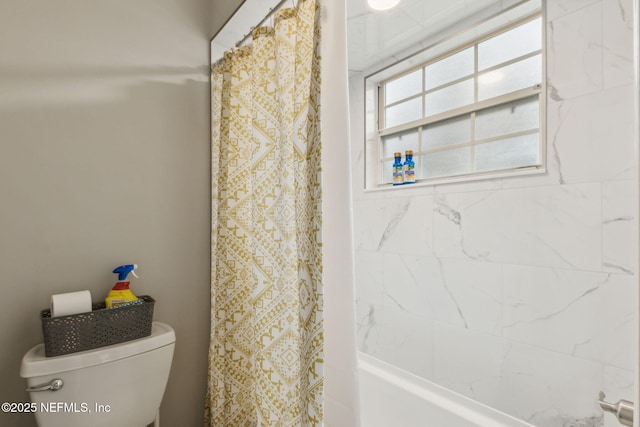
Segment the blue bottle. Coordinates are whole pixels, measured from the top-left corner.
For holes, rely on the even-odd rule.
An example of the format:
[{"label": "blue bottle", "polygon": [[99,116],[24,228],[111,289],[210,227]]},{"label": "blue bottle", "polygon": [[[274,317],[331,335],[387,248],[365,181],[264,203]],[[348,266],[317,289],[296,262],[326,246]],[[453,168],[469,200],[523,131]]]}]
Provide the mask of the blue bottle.
[{"label": "blue bottle", "polygon": [[393,154],[395,160],[392,167],[393,169],[393,185],[402,185],[404,182],[404,169],[403,165],[401,161],[401,152],[397,152]]},{"label": "blue bottle", "polygon": [[415,163],[413,160],[413,150],[407,150],[405,154],[406,159],[403,165],[403,182],[407,184],[415,183]]}]

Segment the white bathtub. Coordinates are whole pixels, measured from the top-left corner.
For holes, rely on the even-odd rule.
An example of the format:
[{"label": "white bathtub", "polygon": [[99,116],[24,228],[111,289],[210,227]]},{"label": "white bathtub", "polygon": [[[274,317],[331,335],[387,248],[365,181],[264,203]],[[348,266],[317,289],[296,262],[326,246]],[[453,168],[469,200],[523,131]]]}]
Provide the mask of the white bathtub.
[{"label": "white bathtub", "polygon": [[358,369],[360,390],[361,427],[529,427],[533,427],[531,425],[437,385],[363,353],[359,353]]}]

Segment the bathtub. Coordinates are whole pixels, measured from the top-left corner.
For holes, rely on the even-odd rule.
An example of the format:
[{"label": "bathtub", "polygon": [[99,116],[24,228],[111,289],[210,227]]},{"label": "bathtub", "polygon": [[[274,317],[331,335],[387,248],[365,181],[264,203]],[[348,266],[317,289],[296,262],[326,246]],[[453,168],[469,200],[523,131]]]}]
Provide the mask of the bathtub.
[{"label": "bathtub", "polygon": [[529,424],[458,394],[363,353],[358,354],[358,368],[360,392],[361,427],[523,427],[534,427]]}]

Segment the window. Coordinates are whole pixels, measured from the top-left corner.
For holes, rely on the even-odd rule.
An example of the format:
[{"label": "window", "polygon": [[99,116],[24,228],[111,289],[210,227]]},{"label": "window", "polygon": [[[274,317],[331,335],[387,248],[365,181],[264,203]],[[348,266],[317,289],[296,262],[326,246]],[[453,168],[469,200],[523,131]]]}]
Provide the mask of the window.
[{"label": "window", "polygon": [[457,41],[421,52],[422,58],[432,55],[430,59],[418,61],[420,55],[411,57],[367,78],[368,92],[374,92],[367,100],[367,123],[371,140],[366,146],[376,154],[368,155],[367,180],[372,188],[391,183],[394,152],[414,151],[417,182],[433,183],[448,180],[465,180],[501,174],[544,170],[543,108],[544,104],[543,25],[541,15],[537,13],[498,29],[492,28],[491,32],[463,42]]}]

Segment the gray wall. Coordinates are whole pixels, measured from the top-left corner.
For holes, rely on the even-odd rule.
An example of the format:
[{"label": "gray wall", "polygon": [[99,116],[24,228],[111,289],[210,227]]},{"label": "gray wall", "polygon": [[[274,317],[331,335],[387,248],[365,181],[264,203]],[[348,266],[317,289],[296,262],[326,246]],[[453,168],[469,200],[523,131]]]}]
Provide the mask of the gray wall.
[{"label": "gray wall", "polygon": [[[0,6],[0,256],[0,402],[25,402],[28,398],[19,374],[21,356],[32,346],[42,341],[38,312],[48,306],[50,294],[89,289],[95,301],[104,298],[115,280],[111,268],[122,263],[139,263],[140,279],[133,282],[134,293],[152,295],[157,301],[154,318],[174,326],[178,338],[171,375],[162,408],[163,426],[198,426],[202,424],[209,326],[209,237],[210,199],[209,98],[208,43],[220,18],[210,0],[114,0],[107,2],[23,0],[3,0]],[[0,415],[0,426],[35,426],[32,415]]]},{"label": "gray wall", "polygon": [[[223,27],[226,22],[233,14],[244,2],[246,0],[211,0],[214,4],[213,8],[212,23],[211,28],[213,29],[212,38]],[[274,5],[278,0],[273,0]]]}]

